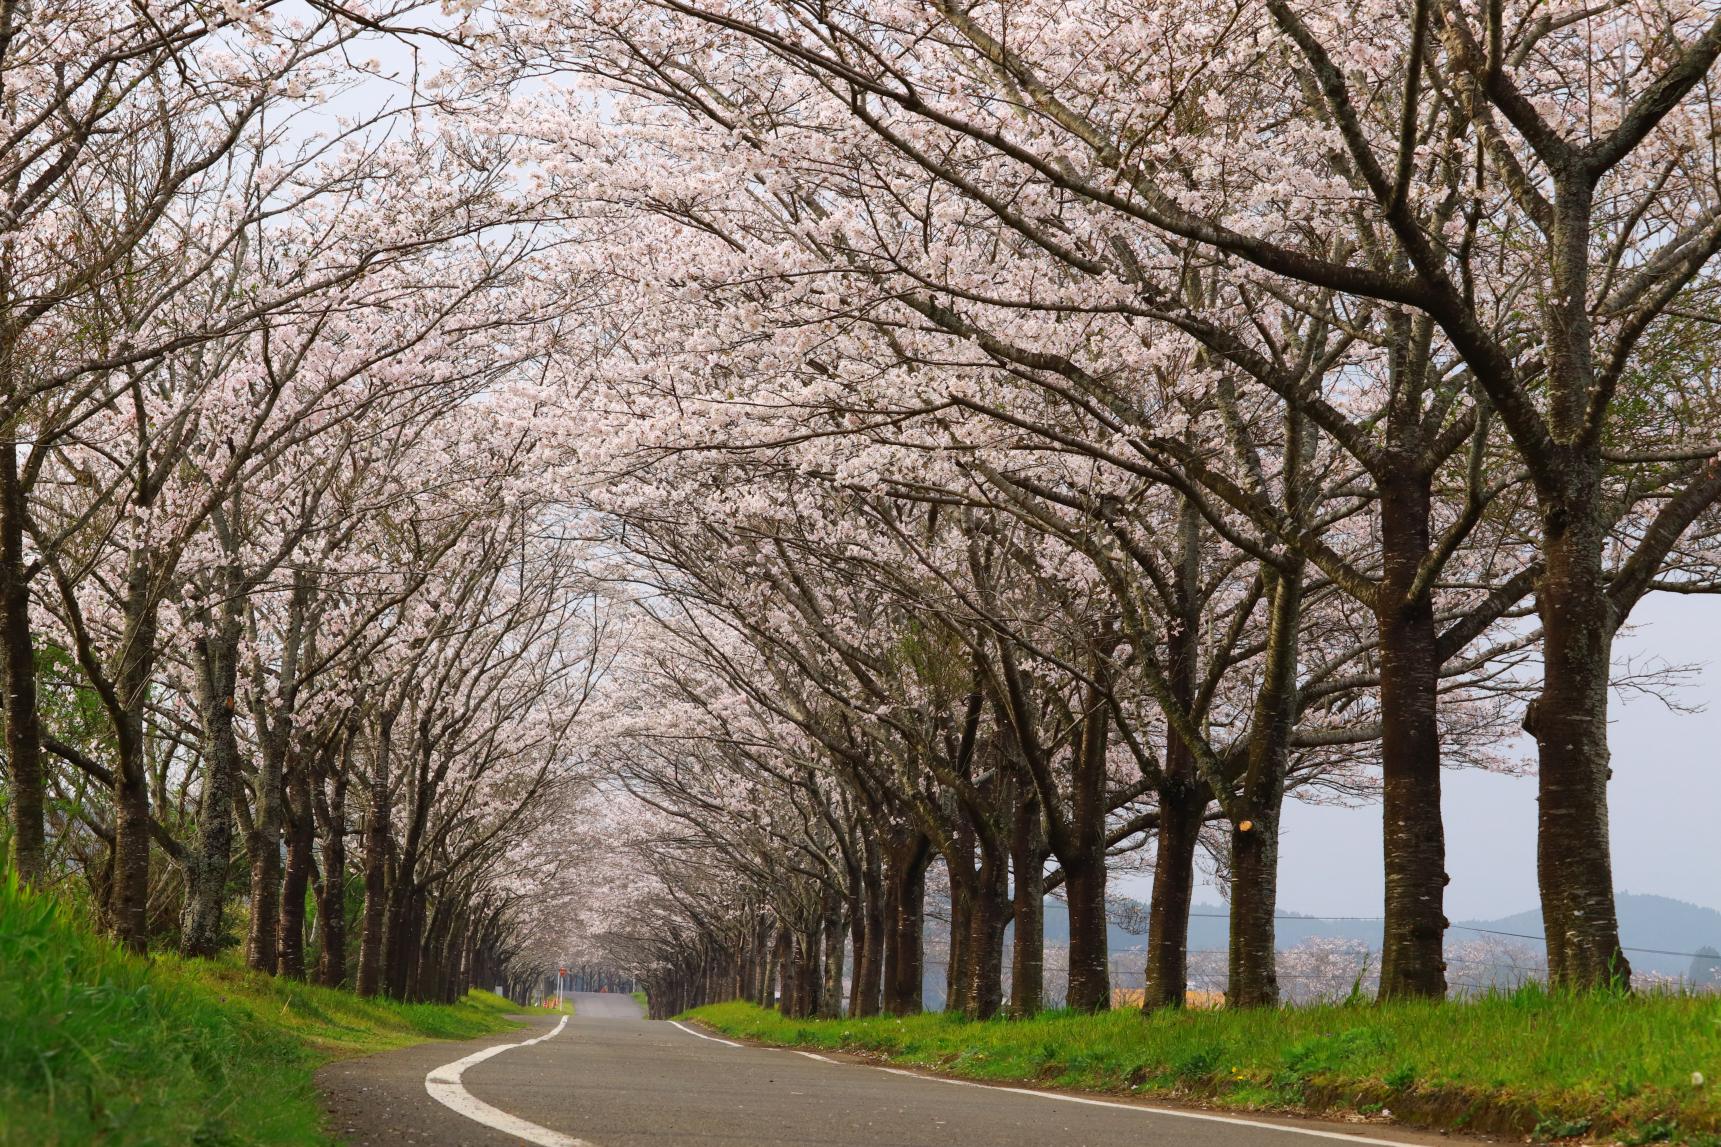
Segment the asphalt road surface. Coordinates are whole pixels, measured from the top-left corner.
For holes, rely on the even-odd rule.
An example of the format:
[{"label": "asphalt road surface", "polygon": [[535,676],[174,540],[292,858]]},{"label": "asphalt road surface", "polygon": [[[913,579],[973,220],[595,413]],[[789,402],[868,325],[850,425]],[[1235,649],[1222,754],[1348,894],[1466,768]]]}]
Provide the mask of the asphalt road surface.
[{"label": "asphalt road surface", "polygon": [[715,1147],[1145,1147],[1340,1147],[1338,1140],[1359,1144],[1433,1144],[1442,1137],[1385,1127],[1236,1117],[1036,1091],[966,1084],[793,1051],[740,1046],[669,1022],[646,1022],[626,995],[576,994],[574,1018],[534,1017],[532,1030],[466,1043],[437,1043],[335,1064],[319,1073],[334,1132],[356,1147],[414,1144],[424,1147]]}]

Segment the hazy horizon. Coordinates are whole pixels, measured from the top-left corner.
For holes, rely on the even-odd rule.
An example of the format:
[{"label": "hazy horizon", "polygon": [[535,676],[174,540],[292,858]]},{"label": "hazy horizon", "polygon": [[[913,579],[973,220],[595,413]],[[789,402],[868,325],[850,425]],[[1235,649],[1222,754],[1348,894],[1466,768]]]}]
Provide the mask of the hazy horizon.
[{"label": "hazy horizon", "polygon": [[[1712,672],[1715,644],[1721,636],[1721,603],[1705,597],[1662,594],[1647,598],[1634,614],[1634,629],[1619,639],[1615,663],[1653,654],[1675,665],[1696,664],[1700,669],[1678,689],[1677,703],[1703,711],[1675,713],[1655,697],[1615,695],[1610,719],[1614,777],[1609,787],[1615,886],[1622,891],[1662,895],[1721,911],[1721,834],[1669,818],[1664,794],[1679,792],[1682,809],[1721,808],[1721,772],[1713,763],[1721,738],[1721,679]],[[1451,920],[1495,918],[1534,908],[1538,902],[1535,869],[1536,782],[1533,775],[1511,776],[1467,770],[1448,770],[1442,779],[1450,882],[1446,912]],[[1282,910],[1312,915],[1377,915],[1382,905],[1381,815],[1378,803],[1359,808],[1316,806],[1290,800],[1282,826],[1279,902]],[[1150,891],[1150,876],[1124,875],[1115,881],[1121,893],[1145,899]],[[1215,902],[1222,894],[1210,879],[1203,879],[1196,898]]]}]

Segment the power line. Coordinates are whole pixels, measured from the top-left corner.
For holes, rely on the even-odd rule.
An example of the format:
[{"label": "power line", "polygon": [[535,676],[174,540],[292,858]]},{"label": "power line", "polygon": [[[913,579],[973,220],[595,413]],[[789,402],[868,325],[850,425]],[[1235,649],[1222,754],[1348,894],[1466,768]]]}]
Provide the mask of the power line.
[{"label": "power line", "polygon": [[[1343,921],[1348,922],[1384,922],[1384,917],[1338,916],[1314,916],[1294,914],[1275,914],[1273,920],[1299,920],[1325,922]],[[1231,916],[1227,913],[1203,913],[1191,912],[1191,918],[1221,919],[1228,920]]]},{"label": "power line", "polygon": [[[1623,945],[1619,945],[1622,951],[1678,957],[1710,959],[1714,957],[1709,953],[1694,953]],[[1545,943],[1545,937],[1519,933],[1494,930],[1464,925],[1451,925],[1451,927],[1475,932],[1532,940]]]},{"label": "power line", "polygon": [[[1384,917],[1340,916],[1317,916],[1294,914],[1275,914],[1273,919],[1277,921],[1348,922],[1384,923]],[[1545,936],[1452,923],[1449,928],[1485,934],[1528,940],[1546,944]],[[1627,945],[1620,945],[1621,951],[1695,959],[1700,958],[1713,958],[1710,953],[1696,952],[1684,952]],[[1219,913],[1192,913],[1190,917],[1195,918],[1229,920],[1229,914]]]}]

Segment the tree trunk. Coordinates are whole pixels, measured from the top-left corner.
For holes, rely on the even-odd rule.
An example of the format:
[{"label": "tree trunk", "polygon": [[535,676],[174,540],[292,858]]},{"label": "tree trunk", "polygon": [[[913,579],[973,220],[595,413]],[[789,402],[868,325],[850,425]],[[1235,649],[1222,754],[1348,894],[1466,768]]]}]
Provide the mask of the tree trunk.
[{"label": "tree trunk", "polygon": [[780,970],[781,944],[769,939],[764,946],[763,969],[759,984],[759,996],[756,1002],[761,1008],[771,1008],[775,1002],[776,982],[779,978]]},{"label": "tree trunk", "polygon": [[1611,773],[1607,723],[1612,634],[1617,627],[1601,564],[1603,541],[1597,529],[1593,499],[1600,498],[1599,481],[1586,477],[1561,505],[1544,512],[1544,571],[1536,600],[1543,627],[1544,686],[1525,724],[1538,743],[1538,869],[1550,983],[1572,989],[1630,986],[1630,966],[1620,946],[1611,869],[1607,793]]},{"label": "tree trunk", "polygon": [[821,929],[816,924],[812,931],[795,934],[797,952],[798,989],[795,1013],[798,1018],[808,1018],[818,1014],[821,1006],[820,1002],[823,980],[821,954]]},{"label": "tree trunk", "polygon": [[415,888],[410,890],[405,899],[400,927],[396,935],[397,944],[394,969],[390,983],[391,994],[396,998],[414,1002],[420,1002],[418,978],[427,941],[426,930],[428,911],[428,899],[425,891]]},{"label": "tree trunk", "polygon": [[737,980],[733,999],[752,1001],[756,999],[758,990],[759,961],[756,941],[750,930],[745,945],[740,954],[737,963]]},{"label": "tree trunk", "polygon": [[1276,974],[1276,934],[1275,925],[1278,837],[1276,815],[1257,810],[1247,831],[1234,826],[1231,835],[1231,896],[1227,1008],[1273,1007],[1281,999]]},{"label": "tree trunk", "polygon": [[189,957],[214,957],[220,949],[227,883],[232,857],[233,819],[239,785],[240,750],[235,730],[235,701],[242,598],[230,567],[224,567],[211,595],[222,599],[199,610],[203,631],[193,642],[196,700],[203,742],[204,773],[197,818],[196,838],[188,851],[186,866],[187,897],[182,919],[181,952]]},{"label": "tree trunk", "polygon": [[410,883],[415,867],[412,856],[403,849],[396,857],[385,906],[383,929],[381,990],[393,998],[406,999],[412,929],[410,900],[415,896]]},{"label": "tree trunk", "polygon": [[1538,743],[1538,868],[1550,983],[1562,988],[1630,987],[1630,967],[1620,947],[1612,881],[1606,790],[1611,774],[1607,727],[1611,642],[1619,620],[1607,587],[1604,559],[1609,540],[1604,517],[1600,443],[1588,430],[1595,375],[1589,310],[1595,182],[1581,166],[1552,169],[1555,191],[1547,255],[1551,289],[1542,295],[1548,422],[1554,445],[1544,458],[1538,489],[1544,571],[1537,588],[1537,607],[1542,626],[1543,689],[1524,722]]},{"label": "tree trunk", "polygon": [[265,749],[258,766],[255,790],[256,808],[250,842],[250,894],[251,916],[246,948],[246,964],[256,970],[274,973],[278,963],[276,939],[280,908],[282,861],[281,857],[282,803],[282,761],[277,753]]},{"label": "tree trunk", "polygon": [[1184,1007],[1187,997],[1188,965],[1188,928],[1195,881],[1195,855],[1208,800],[1206,787],[1188,779],[1168,784],[1160,793],[1154,876],[1150,902],[1143,1010]]},{"label": "tree trunk", "polygon": [[11,867],[23,884],[35,884],[44,878],[46,862],[44,786],[35,661],[29,609],[29,589],[24,553],[24,495],[17,464],[16,431],[0,436],[0,645],[0,685],[4,690],[4,747],[8,771]]},{"label": "tree trunk", "polygon": [[1072,856],[1064,861],[1065,888],[1070,924],[1069,964],[1066,1006],[1072,1010],[1090,1012],[1105,1010],[1110,1007],[1109,957],[1105,903],[1107,880],[1103,848],[1096,848],[1083,857]]},{"label": "tree trunk", "polygon": [[881,983],[884,943],[882,888],[877,847],[869,832],[863,840],[864,855],[859,870],[852,905],[854,960],[848,1013],[853,1016],[877,1015],[881,1009]]},{"label": "tree trunk", "polygon": [[1109,955],[1106,910],[1107,873],[1105,852],[1107,768],[1105,763],[1110,722],[1103,696],[1095,686],[1087,687],[1084,698],[1085,713],[1076,750],[1069,825],[1069,839],[1060,860],[1065,872],[1065,888],[1070,920],[1069,970],[1066,1006],[1076,1011],[1093,1012],[1110,1008]]},{"label": "tree trunk", "polygon": [[1011,903],[1008,884],[1008,857],[996,849],[982,845],[977,879],[970,904],[967,949],[968,972],[964,995],[960,1002],[962,1013],[973,1019],[986,1020],[997,1014],[1003,1003],[1002,975],[1004,934],[1011,918]]},{"label": "tree trunk", "polygon": [[[145,751],[145,718],[156,646],[156,602],[151,583],[152,562],[148,550],[139,549],[130,556],[127,579],[126,626],[113,679],[116,710],[110,708],[118,751],[115,785],[114,874],[109,897],[109,916],[116,938],[132,952],[147,952],[150,839],[150,809]],[[91,659],[85,671],[100,672]]]},{"label": "tree trunk", "polygon": [[1236,801],[1231,836],[1231,904],[1227,1006],[1238,1008],[1276,1005],[1279,999],[1275,960],[1275,923],[1279,821],[1285,788],[1291,734],[1297,709],[1298,642],[1303,588],[1300,562],[1273,575],[1264,672],[1255,697],[1240,801]]},{"label": "tree trunk", "polygon": [[341,987],[346,979],[346,929],[345,804],[346,781],[344,772],[331,779],[322,842],[321,882],[318,887],[318,911],[321,922],[322,944],[318,968],[318,983],[329,987]]},{"label": "tree trunk", "polygon": [[[1167,739],[1164,770],[1158,785],[1159,816],[1144,977],[1143,1011],[1183,1007],[1187,1001],[1189,915],[1195,881],[1194,861],[1204,811],[1211,796],[1207,785],[1200,781],[1193,746],[1176,736]],[[1195,711],[1199,691],[1203,596],[1201,587],[1202,521],[1198,506],[1187,497],[1181,502],[1179,522],[1180,545],[1174,594],[1175,616],[1167,628],[1167,668],[1173,703],[1198,727],[1206,719]]]},{"label": "tree trunk", "polygon": [[788,928],[780,925],[778,929],[775,944],[775,963],[778,970],[778,988],[776,1002],[779,1013],[786,1017],[793,1017],[798,989],[798,968],[796,962],[792,936]]},{"label": "tree trunk", "polygon": [[1441,799],[1441,755],[1436,713],[1439,667],[1434,606],[1428,594],[1412,595],[1415,577],[1430,547],[1430,492],[1428,480],[1414,473],[1381,483],[1382,572],[1376,617],[1380,648],[1380,690],[1385,888],[1385,913],[1379,998],[1445,997],[1443,895],[1447,881]]},{"label": "tree trunk", "polygon": [[922,1010],[924,963],[923,941],[925,876],[931,853],[927,837],[915,831],[902,832],[887,852],[885,878],[885,919],[886,935],[884,957],[883,1010],[892,1015],[914,1014]]},{"label": "tree trunk", "polygon": [[305,927],[306,895],[314,864],[314,824],[306,762],[300,761],[291,766],[288,782],[287,820],[287,854],[279,908],[277,935],[278,975],[303,980],[306,972],[305,951]]},{"label": "tree trunk", "polygon": [[1013,827],[1011,864],[1014,878],[1012,894],[1013,939],[1010,1014],[1016,1018],[1030,1018],[1044,1007],[1044,866],[1047,853],[1043,820],[1037,796],[1028,790],[1018,805]]},{"label": "tree trunk", "polygon": [[113,860],[114,870],[109,892],[108,916],[115,936],[129,951],[144,953],[148,945],[147,915],[150,835],[149,797],[141,761],[125,762],[123,758],[116,780]]},{"label": "tree trunk", "polygon": [[843,980],[848,929],[841,900],[833,897],[828,899],[823,924],[823,976],[818,1013],[822,1018],[837,1018],[843,1013]]},{"label": "tree trunk", "polygon": [[966,816],[961,816],[951,849],[955,858],[946,857],[949,891],[948,955],[946,965],[945,1010],[962,1011],[972,979],[973,964],[970,957],[971,921],[977,896],[978,875],[975,866],[975,833]]},{"label": "tree trunk", "polygon": [[370,795],[364,837],[364,905],[361,918],[360,950],[356,989],[360,996],[374,996],[381,986],[384,913],[388,894],[386,866],[390,831],[389,760],[393,715],[385,712],[382,717],[377,744],[374,748],[370,781]]}]

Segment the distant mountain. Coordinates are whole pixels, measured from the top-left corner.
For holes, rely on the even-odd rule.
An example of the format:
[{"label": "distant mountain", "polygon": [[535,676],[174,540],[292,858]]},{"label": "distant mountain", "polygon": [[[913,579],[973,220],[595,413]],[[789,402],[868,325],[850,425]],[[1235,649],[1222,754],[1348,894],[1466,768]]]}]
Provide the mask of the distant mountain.
[{"label": "distant mountain", "polygon": [[[1616,901],[1624,947],[1635,971],[1690,978],[1696,968],[1721,970],[1721,959],[1702,950],[1721,951],[1721,912],[1659,895],[1619,892]],[[1378,949],[1383,931],[1379,920],[1313,917],[1282,910],[1275,937],[1280,950],[1321,938],[1357,940]],[[1450,935],[1454,943],[1487,938],[1539,948],[1543,925],[1538,908],[1495,919],[1455,921]],[[1222,904],[1198,904],[1192,907],[1188,941],[1191,951],[1223,952],[1228,942],[1228,908]],[[1067,903],[1049,896],[1044,903],[1046,945],[1067,946],[1069,935]],[[945,975],[941,947],[936,957],[929,950],[924,985],[927,1004],[932,1009],[942,1006]],[[1112,954],[1145,951],[1146,936],[1119,926],[1115,921],[1108,925],[1108,946]],[[940,929],[929,920],[929,937]],[[1010,929],[1004,943],[1011,943]]]},{"label": "distant mountain", "polygon": [[[1721,912],[1660,895],[1620,892],[1615,902],[1621,931],[1621,942],[1634,969],[1676,976],[1689,975],[1693,964],[1692,956],[1704,947],[1721,948]],[[1542,920],[1539,908],[1490,921],[1464,921],[1466,925],[1500,931],[1542,936]]]},{"label": "distant mountain", "polygon": [[[1659,895],[1619,892],[1616,902],[1624,947],[1635,968],[1677,976],[1689,973],[1693,955],[1706,946],[1721,949],[1721,912]],[[1277,947],[1290,948],[1310,939],[1329,938],[1357,940],[1378,948],[1383,930],[1378,920],[1320,918],[1283,910],[1277,925]],[[1520,942],[1539,946],[1542,930],[1541,911],[1537,908],[1496,919],[1454,921],[1454,940],[1505,933],[1527,938]],[[1189,947],[1196,950],[1224,950],[1228,939],[1228,908],[1222,904],[1196,904],[1191,911]],[[1046,943],[1059,945],[1068,943],[1067,904],[1049,897],[1045,903]],[[1108,942],[1113,952],[1145,948],[1145,936],[1125,931],[1114,923],[1108,930]]]}]

